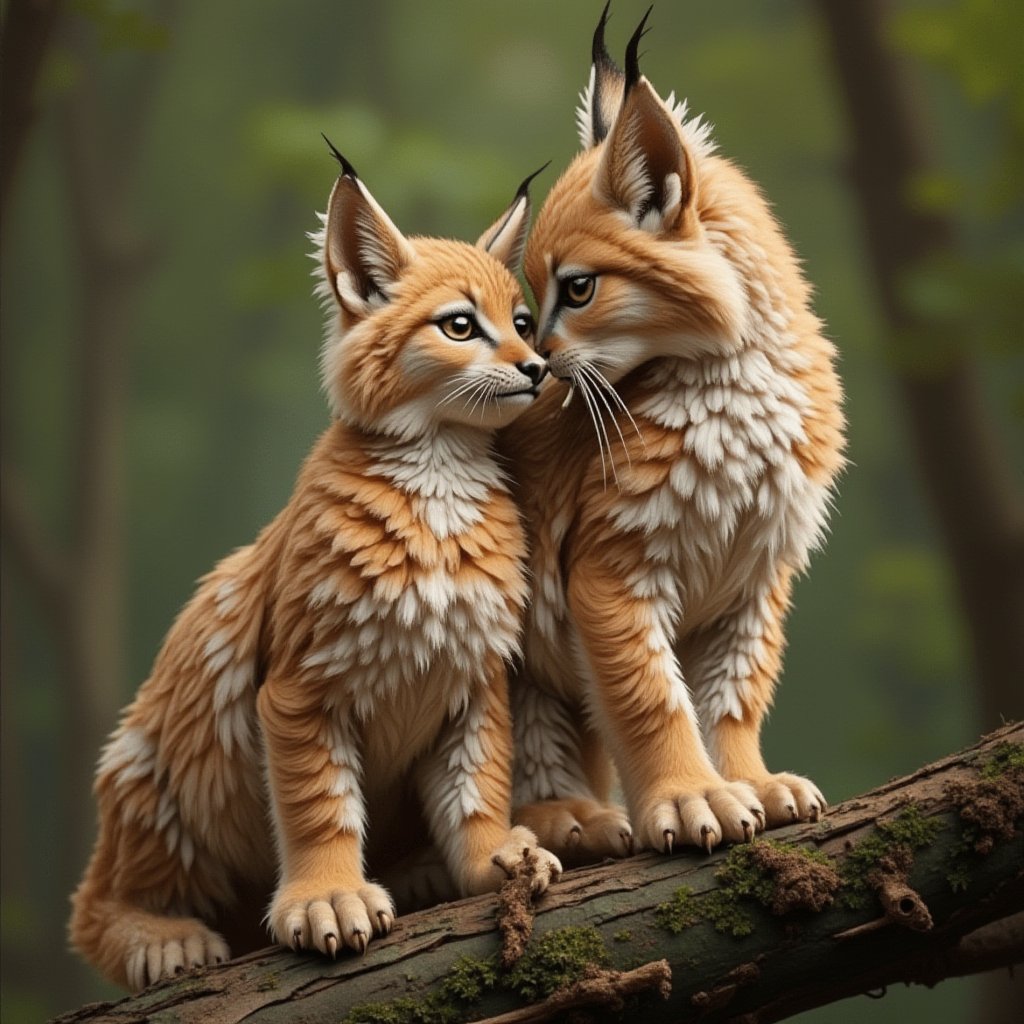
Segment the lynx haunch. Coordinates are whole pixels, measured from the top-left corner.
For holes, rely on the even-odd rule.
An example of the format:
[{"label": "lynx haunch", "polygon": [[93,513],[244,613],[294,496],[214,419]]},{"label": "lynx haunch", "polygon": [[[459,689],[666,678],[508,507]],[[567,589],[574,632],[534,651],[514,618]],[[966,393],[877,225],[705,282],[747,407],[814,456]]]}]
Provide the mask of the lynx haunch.
[{"label": "lynx haunch", "polygon": [[[822,539],[835,476],[843,464],[841,390],[833,367],[834,351],[810,307],[808,285],[764,198],[738,168],[715,153],[707,125],[687,118],[685,105],[661,98],[638,69],[636,32],[622,73],[603,45],[607,7],[594,38],[592,73],[578,120],[584,149],[556,183],[538,215],[526,249],[526,274],[538,300],[538,349],[567,389],[554,384],[504,435],[528,525],[533,593],[527,620],[524,670],[511,682],[516,746],[516,819],[534,828],[541,842],[568,858],[623,854],[634,844],[664,850],[684,842],[710,849],[722,840],[743,841],[764,827],[820,815],[825,800],[813,782],[767,769],[758,737],[778,677],[792,580]],[[607,803],[613,762],[619,773],[629,816]]]},{"label": "lynx haunch", "polygon": [[323,377],[336,416],[304,464],[289,504],[255,541],[217,564],[178,618],[149,676],[103,752],[96,782],[101,828],[92,860],[73,899],[72,942],[106,976],[132,989],[229,955],[225,935],[244,917],[262,914],[272,892],[268,923],[277,941],[334,956],[341,948],[364,950],[372,935],[387,934],[396,913],[389,892],[364,875],[364,860],[377,875],[393,870],[398,856],[435,848],[460,893],[494,890],[529,847],[537,851],[540,889],[561,869],[526,828],[510,824],[511,740],[505,664],[518,652],[526,588],[523,529],[492,447],[494,431],[533,404],[545,368],[528,343],[534,323],[510,269],[520,262],[529,216],[526,186],[476,245],[402,235],[341,156],[342,168],[319,234],[320,292],[332,311],[323,350]]}]

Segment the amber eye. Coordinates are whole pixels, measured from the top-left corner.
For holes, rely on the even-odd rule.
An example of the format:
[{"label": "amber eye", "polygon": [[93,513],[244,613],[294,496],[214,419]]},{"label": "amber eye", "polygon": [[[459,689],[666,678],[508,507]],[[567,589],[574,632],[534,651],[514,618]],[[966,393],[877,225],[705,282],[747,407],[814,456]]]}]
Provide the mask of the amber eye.
[{"label": "amber eye", "polygon": [[455,341],[466,341],[479,336],[481,332],[476,320],[467,314],[460,313],[445,317],[436,323],[447,337]]},{"label": "amber eye", "polygon": [[564,279],[560,283],[560,300],[563,305],[574,308],[582,307],[588,303],[593,296],[595,288],[595,275],[581,275]]},{"label": "amber eye", "polygon": [[513,323],[517,332],[521,338],[525,339],[531,336],[534,330],[534,324],[532,316],[528,314],[517,314],[513,319]]}]

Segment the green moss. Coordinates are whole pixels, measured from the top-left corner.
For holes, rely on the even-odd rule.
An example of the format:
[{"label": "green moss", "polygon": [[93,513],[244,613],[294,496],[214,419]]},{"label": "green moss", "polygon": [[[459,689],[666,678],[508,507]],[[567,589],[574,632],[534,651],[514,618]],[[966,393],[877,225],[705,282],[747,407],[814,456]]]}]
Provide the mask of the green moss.
[{"label": "green moss", "polygon": [[705,894],[700,903],[701,917],[713,925],[716,931],[741,938],[751,934],[754,929],[754,920],[740,902],[739,897],[728,891],[719,889]]},{"label": "green moss", "polygon": [[1019,771],[1024,772],[1024,744],[1002,743],[995,750],[992,756],[980,769],[980,774],[983,778],[990,779],[999,777],[1009,771]]},{"label": "green moss", "polygon": [[658,925],[673,934],[678,934],[697,923],[701,920],[701,913],[690,887],[684,885],[675,890],[671,899],[657,906],[654,912],[655,920]]},{"label": "green moss", "polygon": [[612,937],[616,943],[628,943],[632,941],[633,935],[631,931],[627,929],[625,929],[615,933]]},{"label": "green moss", "polygon": [[902,847],[912,852],[931,844],[944,825],[939,819],[925,817],[916,803],[911,803],[893,819],[879,823],[872,832],[849,850],[840,867],[844,887],[841,900],[845,906],[856,909],[865,906],[870,888],[867,878],[883,858]]},{"label": "green moss", "polygon": [[443,995],[467,1003],[476,1002],[484,992],[491,990],[499,983],[497,957],[480,960],[464,956],[456,961],[445,975],[440,990]]},{"label": "green moss", "polygon": [[465,1018],[467,1007],[480,999],[481,995],[499,983],[496,957],[483,960],[463,956],[453,963],[436,990],[419,998],[403,997],[391,1001],[360,1004],[352,1009],[341,1024],[455,1024]]},{"label": "green moss", "polygon": [[280,976],[278,972],[273,972],[266,975],[260,979],[257,985],[257,991],[263,992],[276,990],[279,986],[280,982]]},{"label": "green moss", "polygon": [[504,984],[525,999],[532,1002],[545,998],[557,989],[580,979],[591,964],[605,965],[609,958],[603,939],[595,927],[587,925],[565,927],[548,932],[531,942],[526,952],[505,977]]}]

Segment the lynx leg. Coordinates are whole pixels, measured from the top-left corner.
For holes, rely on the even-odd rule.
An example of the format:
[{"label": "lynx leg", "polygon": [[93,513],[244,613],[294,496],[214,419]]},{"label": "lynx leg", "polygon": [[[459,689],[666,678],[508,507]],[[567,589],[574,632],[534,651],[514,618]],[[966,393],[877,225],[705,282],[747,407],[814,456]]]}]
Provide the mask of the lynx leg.
[{"label": "lynx leg", "polygon": [[696,692],[709,751],[722,775],[729,780],[744,780],[753,785],[765,809],[765,827],[772,828],[802,820],[817,820],[827,805],[818,787],[808,779],[788,772],[772,773],[767,769],[760,750],[760,729],[771,702],[780,667],[784,643],[782,625],[789,601],[790,576],[788,572],[773,588],[766,587],[740,609],[684,643],[683,657]]},{"label": "lynx leg", "polygon": [[623,809],[607,801],[611,778],[611,766],[599,738],[585,725],[582,707],[571,708],[563,699],[546,691],[529,678],[517,677],[513,689],[513,726],[515,738],[514,822],[529,827],[536,835],[539,843],[565,862],[575,865],[596,861],[606,857],[622,857],[632,852],[632,831]]},{"label": "lynx leg", "polygon": [[668,641],[670,622],[668,603],[648,596],[639,597],[619,575],[593,558],[584,558],[575,569],[567,594],[593,686],[593,704],[621,777],[631,821],[640,846],[669,851],[681,842],[710,850],[723,840],[740,841],[753,837],[760,802],[748,784],[728,782],[717,773],[704,748],[690,696]]},{"label": "lynx leg", "polygon": [[498,658],[489,667],[490,685],[479,687],[464,710],[446,728],[434,750],[422,761],[417,779],[430,829],[462,894],[470,895],[496,890],[529,850],[538,860],[534,890],[541,892],[562,873],[559,859],[537,844],[536,836],[526,827],[511,824],[511,786],[512,741],[505,666]]},{"label": "lynx leg", "polygon": [[281,878],[268,915],[270,928],[277,941],[297,949],[315,949],[334,958],[341,947],[364,952],[371,937],[389,933],[396,913],[390,896],[381,886],[365,881],[361,858],[366,823],[360,780],[357,737],[340,712],[325,717],[321,690],[315,685],[297,685],[291,680],[269,679],[259,692],[258,707],[265,738],[272,800],[282,864]]}]

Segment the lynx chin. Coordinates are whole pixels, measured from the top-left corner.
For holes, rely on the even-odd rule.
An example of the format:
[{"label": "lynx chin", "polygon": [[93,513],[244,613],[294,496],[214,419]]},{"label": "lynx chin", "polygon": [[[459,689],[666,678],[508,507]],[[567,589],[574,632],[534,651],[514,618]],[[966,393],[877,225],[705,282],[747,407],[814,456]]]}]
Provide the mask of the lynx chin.
[{"label": "lynx chin", "polygon": [[[539,305],[537,348],[558,380],[522,418],[503,432],[528,526],[532,593],[525,643],[525,667],[511,682],[516,741],[515,820],[533,828],[543,844],[571,861],[624,854],[635,846],[661,850],[747,840],[763,828],[818,817],[826,804],[816,785],[795,774],[769,772],[760,752],[760,732],[779,674],[792,580],[822,540],[835,479],[843,464],[843,417],[833,349],[810,305],[810,289],[763,196],[738,168],[715,152],[710,129],[671,96],[664,100],[641,73],[636,52],[644,23],[630,41],[622,72],[604,48],[607,7],[593,39],[593,66],[577,117],[583,149],[552,189],[527,243],[526,273]],[[626,812],[607,802],[615,766],[625,795]]]},{"label": "lynx chin", "polygon": [[546,368],[530,346],[534,322],[515,278],[529,221],[528,181],[477,244],[402,235],[347,162],[337,154],[342,169],[315,241],[321,295],[330,309],[321,368],[335,418],[302,466],[291,500],[254,543],[228,556],[205,577],[173,626],[151,672],[102,753],[96,783],[100,822],[95,852],[72,902],[71,942],[109,978],[132,989],[229,956],[228,937],[237,952],[258,946],[262,911],[276,941],[332,956],[388,933],[397,912],[389,891],[366,876],[413,878],[411,865],[434,861],[457,894],[493,891],[530,849],[538,857],[537,889],[559,875],[560,863],[510,818],[512,745],[505,663],[517,655],[527,591],[523,529],[493,448],[494,432],[533,405]]}]

